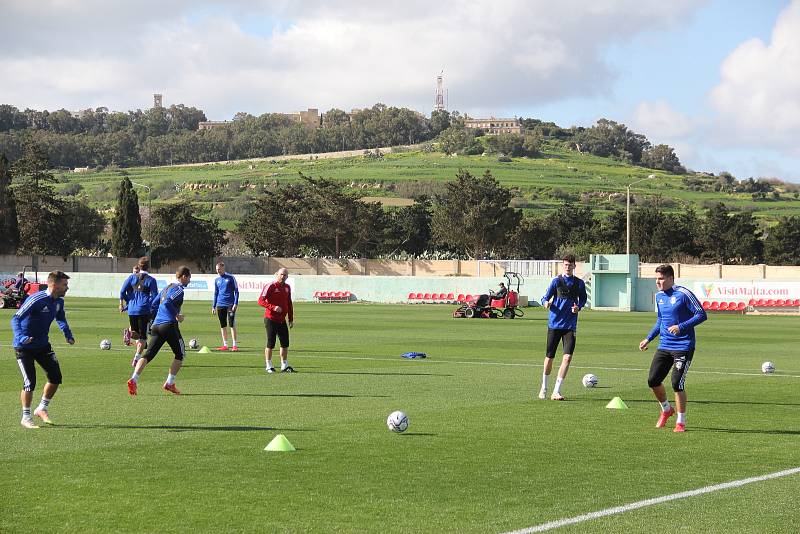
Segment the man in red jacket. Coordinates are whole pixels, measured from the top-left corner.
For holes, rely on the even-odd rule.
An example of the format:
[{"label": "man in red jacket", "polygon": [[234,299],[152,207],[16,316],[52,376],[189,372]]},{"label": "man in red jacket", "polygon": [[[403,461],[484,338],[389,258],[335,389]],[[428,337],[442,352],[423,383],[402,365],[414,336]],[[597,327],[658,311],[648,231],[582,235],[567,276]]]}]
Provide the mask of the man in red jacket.
[{"label": "man in red jacket", "polygon": [[276,273],[276,281],[263,289],[257,303],[265,309],[264,321],[267,334],[267,344],[265,349],[266,373],[276,373],[275,369],[272,364],[272,352],[275,346],[277,337],[280,343],[281,372],[290,373],[296,372],[288,364],[289,330],[293,325],[293,309],[290,286],[286,282],[289,274],[287,268],[281,268]]}]

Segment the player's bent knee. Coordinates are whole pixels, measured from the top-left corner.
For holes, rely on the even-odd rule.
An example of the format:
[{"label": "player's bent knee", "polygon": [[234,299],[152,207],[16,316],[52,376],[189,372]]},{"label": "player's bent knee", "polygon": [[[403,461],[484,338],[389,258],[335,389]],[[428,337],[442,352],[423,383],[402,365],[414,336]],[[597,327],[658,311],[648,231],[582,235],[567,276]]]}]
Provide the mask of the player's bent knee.
[{"label": "player's bent knee", "polygon": [[657,381],[653,379],[648,379],[648,387],[653,388],[663,385],[661,381]]}]

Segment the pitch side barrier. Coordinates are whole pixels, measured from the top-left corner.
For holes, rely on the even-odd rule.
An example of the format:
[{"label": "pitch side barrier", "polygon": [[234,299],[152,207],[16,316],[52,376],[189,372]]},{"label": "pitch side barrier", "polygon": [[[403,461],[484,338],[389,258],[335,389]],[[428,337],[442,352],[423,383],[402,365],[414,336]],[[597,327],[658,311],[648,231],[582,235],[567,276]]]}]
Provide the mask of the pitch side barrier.
[{"label": "pitch side barrier", "polygon": [[[291,287],[294,301],[315,301],[315,293],[322,291],[348,291],[351,295],[350,302],[360,301],[382,303],[410,303],[408,296],[411,292],[469,294],[482,294],[498,289],[499,282],[505,282],[504,277],[421,277],[399,276],[337,276],[291,275],[287,281]],[[80,297],[119,298],[119,290],[129,273],[98,273],[68,272],[70,289],[68,296]],[[237,281],[240,293],[240,301],[256,301],[262,290],[276,279],[273,275],[237,275],[233,273]],[[212,301],[216,274],[194,274],[184,293],[186,299]],[[526,278],[520,289],[521,296],[536,302],[545,291],[550,281],[549,277]],[[152,274],[160,289],[175,280],[173,274]]]}]

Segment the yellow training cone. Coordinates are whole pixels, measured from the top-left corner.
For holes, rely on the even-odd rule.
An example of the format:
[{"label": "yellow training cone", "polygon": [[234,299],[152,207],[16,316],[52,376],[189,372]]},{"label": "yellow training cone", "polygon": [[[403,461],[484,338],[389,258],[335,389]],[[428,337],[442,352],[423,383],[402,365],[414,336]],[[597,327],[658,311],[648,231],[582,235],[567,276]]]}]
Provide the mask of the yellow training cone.
[{"label": "yellow training cone", "polygon": [[606,406],[606,408],[611,409],[628,409],[628,407],[620,397],[614,397]]},{"label": "yellow training cone", "polygon": [[269,451],[277,451],[288,452],[295,451],[295,448],[283,434],[278,434],[265,448],[264,450]]},{"label": "yellow training cone", "polygon": [[203,354],[210,354],[212,351],[206,346],[202,346],[198,351],[198,353]]}]

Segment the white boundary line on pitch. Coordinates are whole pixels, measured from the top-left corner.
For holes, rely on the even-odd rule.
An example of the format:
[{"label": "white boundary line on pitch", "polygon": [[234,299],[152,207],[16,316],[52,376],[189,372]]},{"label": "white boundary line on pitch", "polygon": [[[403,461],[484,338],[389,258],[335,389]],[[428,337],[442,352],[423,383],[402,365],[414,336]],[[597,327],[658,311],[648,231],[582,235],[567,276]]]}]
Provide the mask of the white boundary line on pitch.
[{"label": "white boundary line on pitch", "polygon": [[763,475],[704,487],[697,489],[644,500],[564,519],[541,524],[536,526],[508,532],[505,534],[526,534],[546,531],[591,520],[623,513],[638,509],[671,501],[705,494],[732,488],[736,488],[753,483],[789,476],[800,473],[800,467],[794,468]]}]

